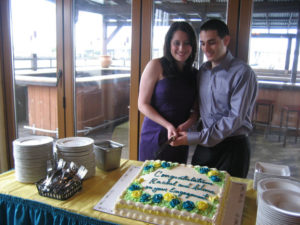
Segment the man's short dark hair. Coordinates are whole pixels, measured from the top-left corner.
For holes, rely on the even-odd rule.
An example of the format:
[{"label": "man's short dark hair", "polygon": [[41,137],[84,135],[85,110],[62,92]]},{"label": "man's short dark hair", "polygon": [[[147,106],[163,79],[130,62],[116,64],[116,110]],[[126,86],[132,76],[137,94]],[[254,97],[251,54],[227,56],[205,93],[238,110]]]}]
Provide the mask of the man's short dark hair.
[{"label": "man's short dark hair", "polygon": [[219,37],[222,39],[227,35],[229,35],[229,30],[227,25],[222,21],[218,19],[210,19],[202,24],[200,28],[200,33],[201,31],[216,30],[217,32]]}]

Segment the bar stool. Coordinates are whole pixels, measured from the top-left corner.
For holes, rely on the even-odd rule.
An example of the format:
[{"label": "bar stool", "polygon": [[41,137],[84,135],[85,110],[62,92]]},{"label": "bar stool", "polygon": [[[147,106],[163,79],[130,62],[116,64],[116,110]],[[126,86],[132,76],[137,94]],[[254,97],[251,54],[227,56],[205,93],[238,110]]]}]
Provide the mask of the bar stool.
[{"label": "bar stool", "polygon": [[264,107],[268,107],[267,121],[259,121],[260,123],[268,125],[267,126],[265,132],[265,136],[267,136],[270,132],[271,123],[273,118],[273,114],[275,101],[274,100],[262,99],[257,99],[255,105],[255,111],[254,120],[255,126],[258,121],[257,120],[257,116],[259,109],[259,107],[263,106]]},{"label": "bar stool", "polygon": [[281,134],[283,119],[284,113],[286,110],[286,119],[285,117],[286,123],[285,127],[284,136],[283,147],[287,146],[286,145],[286,138],[288,130],[288,125],[289,117],[290,113],[297,113],[297,119],[296,130],[295,139],[295,143],[297,143],[298,132],[299,128],[300,112],[300,106],[296,105],[284,105],[281,110],[280,125],[280,130],[278,140],[279,142],[281,138]]}]

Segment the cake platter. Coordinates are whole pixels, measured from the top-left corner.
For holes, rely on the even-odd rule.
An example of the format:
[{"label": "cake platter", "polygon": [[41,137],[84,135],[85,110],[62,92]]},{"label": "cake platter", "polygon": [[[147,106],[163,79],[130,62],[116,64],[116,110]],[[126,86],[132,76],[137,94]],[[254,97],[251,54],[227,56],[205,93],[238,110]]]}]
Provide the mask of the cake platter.
[{"label": "cake platter", "polygon": [[[230,224],[235,225],[239,225],[241,224],[243,212],[247,186],[245,183],[232,182],[231,186],[230,191],[228,202],[231,205],[227,205],[225,210],[225,214],[222,225],[226,225]],[[141,167],[135,166],[131,166],[105,195],[94,207],[94,211],[95,210],[114,215],[114,207],[117,200],[119,196],[125,189],[132,180],[137,174],[140,168]]]}]

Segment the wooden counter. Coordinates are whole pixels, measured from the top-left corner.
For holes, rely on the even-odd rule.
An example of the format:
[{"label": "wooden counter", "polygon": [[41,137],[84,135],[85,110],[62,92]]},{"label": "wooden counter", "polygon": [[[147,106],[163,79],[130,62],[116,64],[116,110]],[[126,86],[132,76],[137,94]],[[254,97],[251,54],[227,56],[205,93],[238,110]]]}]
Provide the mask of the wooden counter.
[{"label": "wooden counter", "polygon": [[[81,131],[86,129],[86,127],[95,127],[107,121],[115,120],[121,118],[128,117],[129,111],[130,74],[126,73],[124,74],[118,74],[91,76],[82,76],[76,78],[76,106],[77,130]],[[58,126],[57,109],[57,96],[56,77],[44,77],[22,76],[20,75],[16,78],[19,83],[27,87],[28,97],[28,116],[29,126],[54,131],[56,131]],[[56,134],[43,132],[43,135],[48,135],[53,136]]]}]

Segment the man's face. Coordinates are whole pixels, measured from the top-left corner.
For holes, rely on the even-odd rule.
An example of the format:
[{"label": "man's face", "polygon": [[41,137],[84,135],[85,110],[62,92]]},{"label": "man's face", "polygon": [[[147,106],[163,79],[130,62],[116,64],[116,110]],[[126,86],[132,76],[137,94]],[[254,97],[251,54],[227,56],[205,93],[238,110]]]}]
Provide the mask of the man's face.
[{"label": "man's face", "polygon": [[216,30],[210,30],[204,31],[204,30],[200,32],[200,43],[202,51],[203,51],[207,58],[207,60],[211,62],[213,67],[219,64],[221,60],[225,57],[227,49],[228,43],[229,45],[230,37],[226,36],[222,39],[219,37]]}]

